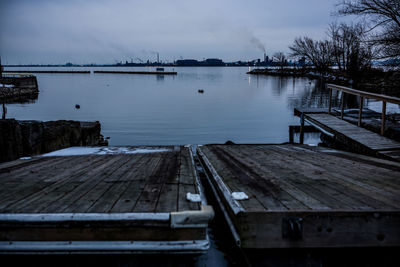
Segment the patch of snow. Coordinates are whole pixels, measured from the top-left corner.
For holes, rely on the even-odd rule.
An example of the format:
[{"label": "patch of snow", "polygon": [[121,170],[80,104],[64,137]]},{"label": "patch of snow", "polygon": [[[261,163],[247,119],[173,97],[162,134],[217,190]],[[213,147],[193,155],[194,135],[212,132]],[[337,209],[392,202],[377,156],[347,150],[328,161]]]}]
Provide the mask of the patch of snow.
[{"label": "patch of snow", "polygon": [[[374,101],[372,100],[368,102],[367,107],[372,110],[376,112],[381,113],[382,111],[382,101]],[[394,113],[400,113],[400,105],[391,103],[387,103],[386,106],[386,112],[387,114]]]},{"label": "patch of snow", "polygon": [[249,198],[244,192],[232,192],[231,195],[234,198],[232,199],[239,200],[245,200]]},{"label": "patch of snow", "polygon": [[11,88],[15,86],[12,84],[4,84],[0,83],[0,87],[2,87]]},{"label": "patch of snow", "polygon": [[188,192],[186,195],[186,199],[192,202],[201,202],[201,199],[200,194],[193,194]]},{"label": "patch of snow", "polygon": [[172,150],[165,148],[144,148],[122,147],[72,147],[63,149],[48,153],[41,155],[45,157],[54,156],[67,156],[90,155],[103,155],[124,154],[132,154],[151,153],[155,153],[168,152]]},{"label": "patch of snow", "polygon": [[27,160],[31,159],[31,157],[21,157],[20,160]]}]

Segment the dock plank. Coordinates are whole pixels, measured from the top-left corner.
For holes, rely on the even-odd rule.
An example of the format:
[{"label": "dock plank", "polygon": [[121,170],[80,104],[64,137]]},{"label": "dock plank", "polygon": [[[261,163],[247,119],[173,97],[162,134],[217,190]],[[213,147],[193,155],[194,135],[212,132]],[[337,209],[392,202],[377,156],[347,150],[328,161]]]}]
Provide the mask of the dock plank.
[{"label": "dock plank", "polygon": [[[307,174],[308,178],[313,179],[324,179],[321,181],[332,181],[335,183],[345,185],[353,190],[361,193],[371,201],[368,202],[372,204],[376,201],[384,201],[386,207],[393,207],[394,202],[392,198],[396,195],[382,189],[382,185],[378,185],[372,186],[368,183],[362,182],[372,180],[370,179],[378,180],[381,175],[385,176],[386,180],[391,179],[392,171],[389,176],[385,169],[380,168],[381,172],[375,173],[371,175],[366,171],[362,169],[368,166],[368,165],[342,159],[338,157],[327,157],[322,153],[308,153],[307,157],[304,156],[304,152],[306,152],[308,148],[296,149],[292,149],[290,152],[280,146],[270,147],[269,152],[277,149],[276,156],[287,153],[285,158],[281,158],[282,161],[286,161],[288,168],[296,168],[297,170]],[[285,160],[288,157],[296,157],[302,162],[298,165],[294,166],[291,161],[289,162]],[[362,203],[354,199],[352,206],[356,206]],[[337,197],[339,203],[344,196],[339,194]],[[325,191],[324,186],[320,190]],[[398,187],[398,178],[397,180],[397,189]],[[337,169],[340,168],[340,173]],[[348,195],[350,198],[352,195]]]},{"label": "dock plank", "polygon": [[130,180],[124,191],[120,191],[118,199],[112,206],[110,212],[116,212],[120,213],[127,212],[132,212],[145,186],[147,177],[149,177],[155,170],[154,166],[156,166],[161,159],[161,157],[154,155],[150,155],[143,159],[141,163],[136,165],[132,172],[126,177]]},{"label": "dock plank", "polygon": [[[39,168],[31,167],[23,168],[24,172],[9,173],[9,177],[14,178],[13,183],[3,187],[8,190],[1,194],[0,201],[0,211],[5,213],[6,209],[16,211],[20,207],[29,207],[28,203],[35,201],[37,201],[43,205],[46,203],[43,198],[51,191],[55,190],[64,189],[63,185],[76,175],[85,174],[81,170],[81,166],[89,166],[92,162],[90,157],[83,161],[81,157],[76,157],[61,161],[53,162],[49,164],[50,168],[43,168],[40,166]],[[0,177],[1,182],[4,178]],[[35,209],[38,206],[34,205]],[[63,168],[59,166],[64,166]]]},{"label": "dock plank", "polygon": [[367,148],[377,152],[381,151],[390,150],[400,150],[400,143],[388,138],[382,136],[378,134],[340,119],[332,115],[325,113],[304,113],[305,119],[310,121],[318,125],[328,131],[333,133],[337,135],[341,135]]},{"label": "dock plank", "polygon": [[[94,169],[88,170],[86,174],[79,177],[74,181],[82,182],[70,192],[61,198],[54,202],[48,205],[42,212],[50,213],[61,212],[70,212],[74,210],[74,206],[78,208],[77,202],[82,196],[86,194],[92,190],[104,179],[116,171],[123,164],[119,162],[124,158],[121,156],[115,156],[110,158],[100,166]],[[105,190],[102,187],[101,190]]]}]

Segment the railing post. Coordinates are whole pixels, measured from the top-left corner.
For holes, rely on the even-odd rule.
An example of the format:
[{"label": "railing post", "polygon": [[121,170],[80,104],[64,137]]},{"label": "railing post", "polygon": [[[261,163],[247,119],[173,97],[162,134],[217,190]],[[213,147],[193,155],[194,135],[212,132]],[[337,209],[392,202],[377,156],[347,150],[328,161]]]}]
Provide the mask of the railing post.
[{"label": "railing post", "polygon": [[301,116],[300,134],[300,138],[299,143],[302,144],[304,143],[304,113],[302,113]]},{"label": "railing post", "polygon": [[341,106],[341,118],[343,121],[344,109],[344,99],[345,95],[344,91],[342,91]]},{"label": "railing post", "polygon": [[328,110],[328,114],[332,113],[331,112],[331,110],[332,102],[331,104],[332,98],[332,88],[328,86],[329,90],[329,99]]},{"label": "railing post", "polygon": [[382,103],[382,112],[381,127],[381,135],[384,135],[385,128],[386,116],[386,103],[384,100]]},{"label": "railing post", "polygon": [[358,126],[360,127],[362,122],[362,118],[363,102],[364,99],[361,95],[360,97],[359,111],[358,120]]}]

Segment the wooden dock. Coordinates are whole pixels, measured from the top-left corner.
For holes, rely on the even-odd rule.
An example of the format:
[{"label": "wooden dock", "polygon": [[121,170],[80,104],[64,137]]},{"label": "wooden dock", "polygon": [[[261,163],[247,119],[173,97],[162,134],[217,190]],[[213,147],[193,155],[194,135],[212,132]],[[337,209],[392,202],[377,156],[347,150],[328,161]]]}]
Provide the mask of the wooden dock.
[{"label": "wooden dock", "polygon": [[308,110],[295,109],[295,115],[299,116],[303,121],[302,125],[306,122],[310,123],[310,124],[328,135],[337,146],[348,151],[374,156],[391,160],[400,161],[400,143],[391,139],[380,135],[341,119],[333,115],[324,112]]},{"label": "wooden dock", "polygon": [[[0,167],[0,253],[127,253],[164,252],[195,253],[207,251],[209,245],[206,230],[209,221],[213,215],[212,207],[206,205],[194,167],[191,149],[187,147],[137,148],[131,147],[122,153],[112,148],[103,148],[96,155],[56,156],[41,156],[4,163]],[[188,192],[199,198],[194,202],[188,196]]]},{"label": "wooden dock", "polygon": [[[198,147],[197,153],[205,171],[210,185],[216,196],[237,244],[244,248],[278,248],[301,247],[315,248],[328,247],[365,247],[400,246],[400,163],[375,158],[326,148],[287,144],[285,145],[209,145]],[[238,199],[243,192],[248,199]]]}]

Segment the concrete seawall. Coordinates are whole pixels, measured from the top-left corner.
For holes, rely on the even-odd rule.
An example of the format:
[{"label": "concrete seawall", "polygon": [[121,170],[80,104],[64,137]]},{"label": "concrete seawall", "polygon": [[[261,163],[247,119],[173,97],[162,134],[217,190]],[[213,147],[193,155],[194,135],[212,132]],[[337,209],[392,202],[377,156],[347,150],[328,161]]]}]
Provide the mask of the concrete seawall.
[{"label": "concrete seawall", "polygon": [[103,137],[100,132],[101,126],[98,121],[94,122],[64,121],[66,120],[40,122],[42,121],[18,121],[13,119],[0,120],[0,162],[10,161],[22,157],[35,155],[49,152],[73,146],[86,146],[107,145],[107,141],[104,141]]}]

